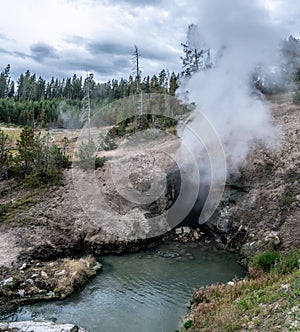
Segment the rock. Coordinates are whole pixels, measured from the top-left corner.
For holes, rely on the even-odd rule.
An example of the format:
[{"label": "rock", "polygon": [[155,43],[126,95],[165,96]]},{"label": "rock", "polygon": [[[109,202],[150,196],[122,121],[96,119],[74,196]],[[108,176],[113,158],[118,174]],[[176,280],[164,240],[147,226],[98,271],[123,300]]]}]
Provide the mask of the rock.
[{"label": "rock", "polygon": [[268,231],[270,232],[267,232],[264,238],[265,242],[270,243],[268,242],[272,242],[275,245],[279,245],[280,243],[281,242],[277,232],[273,231]]},{"label": "rock", "polygon": [[24,262],[21,267],[19,269],[20,271],[24,270],[27,266],[26,262],[25,264]]},{"label": "rock", "polygon": [[228,283],[227,281],[227,285],[232,286],[236,285],[235,284],[233,281],[229,281]]},{"label": "rock", "polygon": [[17,293],[19,296],[24,297],[25,293],[25,290],[23,289],[19,289]]},{"label": "rock", "polygon": [[99,263],[99,262],[95,262],[97,263],[92,267],[91,266],[91,270],[96,271],[101,271],[102,269],[102,264]]},{"label": "rock", "polygon": [[189,234],[191,231],[190,227],[184,226],[186,227],[182,227],[182,230],[184,234]]},{"label": "rock", "polygon": [[199,239],[199,235],[197,231],[194,231],[193,234],[194,239],[197,240]]},{"label": "rock", "polygon": [[33,280],[29,278],[30,279],[27,279],[24,281],[32,285],[34,284],[34,281]]},{"label": "rock", "polygon": [[49,291],[46,295],[47,297],[51,298],[55,297],[55,293],[53,291]]},{"label": "rock", "polygon": [[0,323],[0,330],[3,330],[14,329],[14,331],[23,332],[46,332],[44,331],[51,332],[88,332],[88,330],[79,327],[73,324],[69,324],[55,323],[51,321],[45,321],[41,322],[33,321],[19,321],[21,322]]},{"label": "rock", "polygon": [[4,286],[11,286],[13,283],[13,277],[10,277],[6,279],[2,282]]},{"label": "rock", "polygon": [[64,270],[60,270],[62,271],[57,271],[55,272],[55,276],[62,276],[66,274],[66,271]]},{"label": "rock", "polygon": [[83,262],[89,270],[90,267],[90,263],[85,259],[81,258],[80,259],[79,261]]},{"label": "rock", "polygon": [[176,228],[175,231],[176,236],[177,235],[182,234],[182,228]]},{"label": "rock", "polygon": [[34,279],[38,277],[40,275],[36,274],[33,274],[31,277],[31,279]]},{"label": "rock", "polygon": [[283,284],[280,286],[280,290],[282,290],[287,293],[289,293],[291,290],[291,286],[288,282],[287,284]]},{"label": "rock", "polygon": [[48,276],[46,272],[45,271],[41,271],[41,275],[44,279],[48,279]]}]

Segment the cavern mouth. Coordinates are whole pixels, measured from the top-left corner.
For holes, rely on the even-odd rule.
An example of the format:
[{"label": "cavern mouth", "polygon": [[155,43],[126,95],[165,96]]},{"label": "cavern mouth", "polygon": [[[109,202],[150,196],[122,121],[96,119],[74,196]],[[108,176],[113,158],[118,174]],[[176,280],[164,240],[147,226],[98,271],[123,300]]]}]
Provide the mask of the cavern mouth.
[{"label": "cavern mouth", "polygon": [[[191,209],[187,211],[186,215],[182,221],[174,227],[180,227],[187,226],[191,228],[201,228],[204,226],[199,223],[199,218],[203,208],[208,196],[210,185],[207,181],[203,182],[199,182],[197,191],[197,195],[193,205]],[[168,208],[171,208],[174,204],[178,204],[177,209],[186,209],[186,201],[183,199],[181,202],[177,200],[180,192],[183,188],[181,181],[182,181],[181,173],[180,169],[176,165],[167,175],[167,194],[171,203]],[[184,190],[189,191],[190,187],[194,185],[192,178],[189,183],[184,187]],[[186,192],[181,193],[181,197],[186,197]],[[199,175],[200,179],[204,176]],[[203,227],[206,229],[206,226]]]}]

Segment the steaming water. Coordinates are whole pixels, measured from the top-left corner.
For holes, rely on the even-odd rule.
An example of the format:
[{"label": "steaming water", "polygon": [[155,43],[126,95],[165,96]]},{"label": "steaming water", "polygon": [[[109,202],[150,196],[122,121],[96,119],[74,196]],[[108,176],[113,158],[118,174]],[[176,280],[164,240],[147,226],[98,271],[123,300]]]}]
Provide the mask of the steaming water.
[{"label": "steaming water", "polygon": [[210,246],[199,246],[167,244],[157,248],[160,252],[143,252],[135,254],[122,256],[107,256],[100,259],[103,265],[103,272],[96,277],[79,293],[62,302],[40,303],[24,307],[17,312],[11,319],[16,320],[26,320],[30,319],[39,320],[56,320],[60,322],[75,323],[88,329],[92,332],[171,332],[180,327],[180,322],[187,312],[187,305],[192,295],[193,290],[201,286],[215,282],[226,282],[236,276],[241,277],[244,273],[243,269],[236,263],[236,256]]}]

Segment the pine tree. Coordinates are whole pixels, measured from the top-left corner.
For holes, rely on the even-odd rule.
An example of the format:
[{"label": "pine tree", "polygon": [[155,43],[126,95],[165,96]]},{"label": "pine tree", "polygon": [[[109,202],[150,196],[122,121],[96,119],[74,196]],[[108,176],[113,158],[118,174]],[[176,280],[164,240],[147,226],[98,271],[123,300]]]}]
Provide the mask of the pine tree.
[{"label": "pine tree", "polygon": [[10,71],[10,65],[8,64],[5,68],[0,74],[0,98],[5,98],[8,96],[10,89],[11,84]]},{"label": "pine tree", "polygon": [[0,129],[0,179],[9,177],[8,176],[8,170],[10,166],[11,160],[11,155],[9,154],[8,145],[8,135],[5,134],[3,130]]},{"label": "pine tree", "polygon": [[170,78],[169,87],[169,93],[171,96],[175,96],[175,93],[178,87],[177,81],[177,77],[175,73],[173,71]]},{"label": "pine tree", "polygon": [[199,33],[197,25],[193,24],[188,26],[187,39],[186,43],[182,43],[184,55],[185,56],[181,57],[183,65],[183,69],[182,76],[190,76],[194,73],[200,70],[204,70],[212,67],[211,56],[209,48],[205,48],[199,49]]}]

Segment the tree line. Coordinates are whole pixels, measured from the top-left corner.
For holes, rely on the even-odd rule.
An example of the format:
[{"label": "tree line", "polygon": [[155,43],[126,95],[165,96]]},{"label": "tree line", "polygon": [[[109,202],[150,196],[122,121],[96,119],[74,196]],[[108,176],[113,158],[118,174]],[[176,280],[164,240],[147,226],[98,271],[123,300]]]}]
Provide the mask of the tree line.
[{"label": "tree line", "polygon": [[[87,89],[92,108],[97,109],[116,100],[136,94],[142,93],[146,94],[150,93],[167,94],[174,96],[180,80],[193,75],[198,71],[207,70],[215,66],[216,60],[208,46],[198,47],[199,43],[195,43],[195,36],[199,35],[197,25],[193,24],[188,27],[186,42],[181,44],[183,48],[182,65],[182,72],[177,74],[164,69],[157,75],[142,77],[139,67],[139,54],[136,45],[134,56],[136,71],[135,75],[130,75],[127,79],[121,78],[120,80],[114,79],[104,83],[96,82],[91,75],[84,78],[75,74],[71,77],[61,79],[52,77],[49,82],[28,70],[20,75],[16,82],[11,79],[9,63],[0,73],[0,122],[45,127],[62,127],[67,112],[69,127],[80,127],[85,120],[80,118]],[[264,93],[277,93],[294,84],[300,82],[300,40],[292,36],[280,42],[282,61],[276,72],[266,73],[259,67],[253,69],[252,82],[255,87]]]},{"label": "tree line", "polygon": [[37,124],[40,126],[61,126],[63,122],[61,114],[70,110],[73,114],[74,125],[78,126],[80,121],[79,119],[82,108],[82,101],[85,96],[85,92],[89,89],[89,96],[93,107],[100,107],[121,98],[140,93],[154,93],[175,95],[175,92],[178,86],[178,80],[179,76],[173,72],[170,75],[167,70],[163,69],[158,75],[148,76],[143,78],[130,76],[126,79],[121,78],[120,80],[114,79],[104,83],[96,82],[91,75],[85,78],[75,74],[71,77],[60,79],[52,77],[48,82],[40,76],[38,77],[28,70],[20,75],[16,83],[11,79],[10,70],[9,63],[0,74],[0,122],[17,124],[18,125],[30,125]]}]

